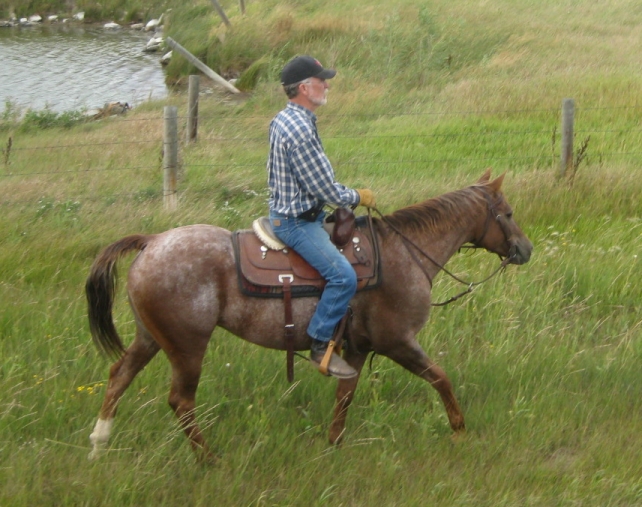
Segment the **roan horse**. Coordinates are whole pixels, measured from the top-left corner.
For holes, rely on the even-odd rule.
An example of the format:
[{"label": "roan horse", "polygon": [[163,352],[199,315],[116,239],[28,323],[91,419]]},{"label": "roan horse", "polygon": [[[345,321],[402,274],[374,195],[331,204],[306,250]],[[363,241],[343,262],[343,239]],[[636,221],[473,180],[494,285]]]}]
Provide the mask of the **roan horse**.
[{"label": "roan horse", "polygon": [[[282,300],[247,297],[240,292],[230,231],[210,225],[193,225],[170,230],[160,234],[128,236],[106,247],[94,262],[86,284],[90,327],[94,341],[104,352],[116,355],[118,359],[111,367],[106,393],[95,427],[90,437],[93,447],[90,457],[95,457],[108,442],[119,399],[136,376],[162,348],[171,363],[172,375],[169,402],[199,458],[209,461],[215,459],[206,444],[195,417],[195,397],[207,345],[216,325],[248,341],[268,348],[284,350],[284,316]],[[523,264],[529,260],[533,246],[514,221],[512,210],[501,192],[503,175],[491,181],[489,169],[476,184],[396,211],[373,221],[380,241],[382,283],[377,288],[357,293],[351,302],[352,316],[344,332],[348,342],[343,353],[347,362],[360,372],[370,351],[386,356],[430,383],[440,393],[453,431],[458,432],[465,430],[464,418],[445,372],[428,358],[415,337],[430,316],[432,280],[452,255],[467,242],[505,258],[506,263]],[[136,325],[136,336],[126,351],[111,320],[116,281],[116,263],[121,256],[132,251],[140,251],[129,269],[127,290]],[[343,436],[347,412],[358,382],[358,377],[338,382],[335,411],[329,434],[330,443],[338,443]],[[305,297],[293,299],[295,351],[309,349],[305,331],[316,302],[316,298]]]}]

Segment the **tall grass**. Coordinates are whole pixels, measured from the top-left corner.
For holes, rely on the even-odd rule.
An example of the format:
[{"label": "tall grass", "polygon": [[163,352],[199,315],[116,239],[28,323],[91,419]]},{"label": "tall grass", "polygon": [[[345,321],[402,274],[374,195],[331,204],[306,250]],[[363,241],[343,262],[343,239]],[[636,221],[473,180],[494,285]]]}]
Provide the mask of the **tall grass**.
[{"label": "tall grass", "polygon": [[[193,21],[203,32],[203,50],[231,70],[234,52],[253,60],[252,39],[265,37],[264,72],[253,93],[238,101],[220,95],[201,100],[198,143],[182,147],[178,211],[162,211],[162,107],[166,103],[147,103],[123,118],[62,127],[21,129],[14,118],[4,118],[0,148],[10,153],[0,160],[0,392],[0,505],[346,505],[542,506],[557,505],[628,506],[642,504],[640,395],[641,319],[640,251],[642,247],[638,56],[635,44],[637,4],[621,0],[609,6],[593,2],[433,2],[428,4],[398,3],[249,3],[246,18],[233,15],[234,3],[225,4],[236,28],[221,38],[216,19]],[[136,379],[122,400],[108,452],[100,461],[88,462],[89,435],[104,395],[109,363],[98,355],[89,338],[83,288],[89,266],[102,247],[129,233],[152,233],[185,224],[212,223],[232,229],[244,227],[266,210],[265,167],[267,124],[285,100],[277,85],[279,66],[293,54],[306,51],[340,70],[331,84],[329,104],[318,111],[320,133],[342,183],[372,187],[384,212],[474,183],[488,165],[498,174],[506,170],[505,192],[519,222],[536,246],[532,261],[523,267],[512,267],[455,304],[436,309],[417,339],[450,376],[466,417],[468,434],[453,440],[441,402],[430,386],[380,356],[365,368],[349,418],[345,442],[339,449],[328,446],[326,438],[336,384],[298,361],[294,386],[286,384],[283,354],[254,347],[218,330],[212,338],[198,395],[199,423],[221,459],[215,468],[199,467],[166,402],[171,369],[160,355]],[[577,99],[576,145],[590,135],[588,153],[572,182],[558,178],[559,106],[566,95]],[[448,268],[467,279],[478,280],[498,265],[495,257],[480,252],[455,256]],[[122,286],[114,317],[125,342],[133,338],[133,321]],[[442,276],[435,281],[434,298],[442,301],[461,288]],[[185,116],[185,97],[173,96],[167,100]],[[204,11],[205,2],[186,4],[187,12]],[[129,263],[119,266],[123,282]]]}]

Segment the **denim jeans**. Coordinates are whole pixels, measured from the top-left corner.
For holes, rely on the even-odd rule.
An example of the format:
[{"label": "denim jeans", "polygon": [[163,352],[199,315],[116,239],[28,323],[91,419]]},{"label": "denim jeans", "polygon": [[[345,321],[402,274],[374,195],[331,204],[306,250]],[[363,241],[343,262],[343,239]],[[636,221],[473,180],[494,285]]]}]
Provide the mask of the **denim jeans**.
[{"label": "denim jeans", "polygon": [[328,234],[323,228],[323,220],[326,213],[320,213],[316,220],[311,222],[298,218],[290,217],[271,211],[269,216],[274,232],[280,240],[295,251],[319,272],[327,282],[312,318],[308,326],[307,333],[314,339],[328,341],[332,338],[336,326],[345,314],[349,303],[356,291],[357,283],[356,274],[349,262],[331,242]]}]

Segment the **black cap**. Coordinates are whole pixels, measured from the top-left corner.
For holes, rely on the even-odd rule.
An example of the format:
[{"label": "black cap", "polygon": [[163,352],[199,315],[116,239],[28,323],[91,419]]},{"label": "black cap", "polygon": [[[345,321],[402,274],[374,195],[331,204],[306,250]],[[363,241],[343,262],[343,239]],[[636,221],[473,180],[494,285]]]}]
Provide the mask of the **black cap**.
[{"label": "black cap", "polygon": [[318,60],[310,56],[297,56],[285,65],[281,73],[281,82],[284,86],[297,83],[311,77],[315,77],[321,79],[328,79],[333,78],[336,74],[336,70],[324,68]]}]

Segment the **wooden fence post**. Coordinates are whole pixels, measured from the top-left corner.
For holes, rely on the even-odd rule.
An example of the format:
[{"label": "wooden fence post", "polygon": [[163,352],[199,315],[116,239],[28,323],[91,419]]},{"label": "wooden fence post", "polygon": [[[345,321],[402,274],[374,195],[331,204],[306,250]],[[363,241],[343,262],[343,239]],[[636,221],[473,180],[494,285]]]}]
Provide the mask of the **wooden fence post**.
[{"label": "wooden fence post", "polygon": [[241,13],[243,15],[245,15],[245,0],[239,0]]},{"label": "wooden fence post", "polygon": [[561,150],[560,173],[560,177],[564,177],[567,171],[572,168],[573,160],[573,147],[574,125],[574,111],[575,107],[574,100],[569,98],[563,99],[562,110],[562,129]]},{"label": "wooden fence post", "polygon": [[167,37],[165,41],[169,47],[179,53],[184,57],[193,65],[202,72],[209,78],[220,84],[233,93],[241,93],[240,91],[222,77],[216,73],[206,65],[199,60],[182,46],[178,42],[174,41],[171,37]]},{"label": "wooden fence post", "polygon": [[212,4],[227,27],[228,27],[232,26],[229,20],[224,11],[220,5],[217,0],[211,0]]},{"label": "wooden fence post", "polygon": [[199,94],[199,75],[190,75],[189,78],[188,105],[188,111],[186,135],[186,143],[188,143],[196,141],[198,128],[198,116]]},{"label": "wooden fence post", "polygon": [[163,159],[164,179],[163,184],[164,206],[166,210],[175,210],[177,206],[177,197],[176,192],[178,156],[178,146],[177,107],[173,106],[164,106],[164,131],[163,154]]}]

